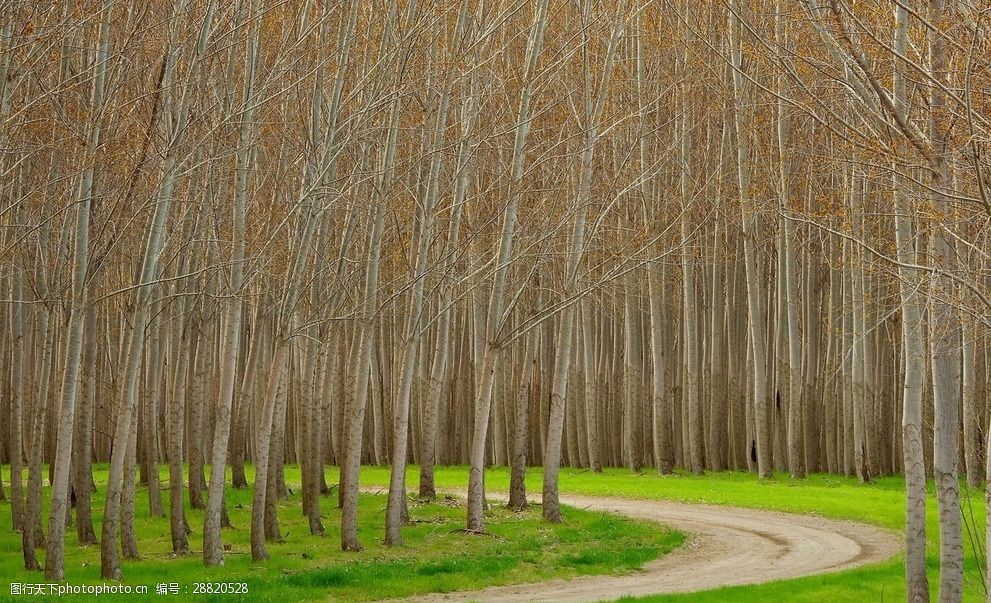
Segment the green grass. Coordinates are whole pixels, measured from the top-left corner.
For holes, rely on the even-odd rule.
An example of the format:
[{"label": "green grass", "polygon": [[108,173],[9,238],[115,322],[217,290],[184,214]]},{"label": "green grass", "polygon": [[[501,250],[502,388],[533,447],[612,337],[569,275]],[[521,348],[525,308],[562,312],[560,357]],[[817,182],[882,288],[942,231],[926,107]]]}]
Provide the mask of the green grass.
[{"label": "green grass", "polygon": [[[250,491],[228,489],[227,497],[233,529],[223,531],[223,542],[230,545],[223,568],[204,568],[200,558],[202,511],[187,509],[193,556],[176,558],[172,556],[165,489],[166,518],[149,518],[146,490],[139,487],[136,528],[142,561],[123,562],[124,584],[149,586],[149,595],[124,597],[129,601],[280,601],[371,600],[416,594],[481,588],[488,585],[528,582],[586,574],[625,573],[681,545],[685,536],[650,523],[601,513],[568,509],[566,522],[557,526],[541,521],[539,506],[517,514],[494,504],[486,514],[488,535],[475,536],[464,533],[464,504],[459,499],[442,499],[432,504],[410,500],[411,525],[403,529],[405,546],[394,548],[382,546],[386,497],[380,494],[362,495],[359,507],[359,535],[366,549],[359,553],[341,553],[336,495],[320,499],[326,536],[311,536],[301,512],[298,467],[286,467],[287,485],[296,493],[280,503],[279,519],[285,542],[268,544],[269,561],[254,564],[250,557]],[[11,532],[10,502],[0,503],[0,601],[23,601],[26,595],[10,596],[10,582],[45,583],[43,573],[23,571],[19,534]],[[99,546],[79,547],[73,527],[66,536],[66,576],[69,584],[99,584]],[[175,582],[192,591],[194,582],[247,582],[248,595],[156,596],[155,584]],[[95,527],[99,536],[106,468],[100,465],[94,474],[98,487],[93,506]],[[60,601],[90,601],[92,595],[59,596]],[[367,472],[384,484],[389,474],[380,468]],[[327,469],[328,483],[337,482],[337,469]],[[122,595],[106,594],[101,597],[111,601]],[[44,550],[37,551],[43,564]]]},{"label": "green grass", "polygon": [[[461,500],[410,508],[416,523],[404,531],[408,546],[395,550],[380,546],[385,503],[384,496],[364,496],[360,509],[361,535],[367,551],[350,556],[337,552],[339,516],[331,499],[322,500],[328,536],[322,539],[308,536],[296,495],[284,503],[279,516],[288,542],[270,546],[271,562],[253,565],[248,554],[248,492],[228,492],[235,529],[224,534],[233,547],[225,569],[204,570],[198,558],[169,559],[168,521],[145,519],[146,500],[139,501],[139,538],[146,561],[124,564],[126,581],[136,584],[155,584],[165,575],[182,583],[213,578],[248,580],[252,589],[247,600],[372,599],[422,592],[470,589],[492,584],[542,580],[567,575],[606,573],[632,569],[682,542],[678,533],[655,531],[647,524],[567,508],[565,525],[551,526],[542,522],[536,510],[519,517],[493,505],[487,520],[492,537],[469,537],[457,531],[463,524],[464,510]],[[882,478],[867,486],[842,476],[814,475],[798,481],[781,474],[759,483],[753,474],[738,472],[660,477],[649,472],[637,475],[622,469],[608,469],[602,474],[566,469],[561,472],[561,492],[719,504],[813,514],[874,524],[901,532],[904,524],[904,484],[902,478]],[[745,587],[735,587],[687,595],[647,597],[648,601],[831,601],[904,601],[903,558],[893,560],[844,572]],[[966,523],[965,601],[984,600],[979,568],[983,562],[984,506],[982,492],[963,489],[963,512]],[[68,575],[73,582],[98,578],[98,550],[79,551],[71,534],[67,546]],[[9,531],[0,533],[0,575],[21,577],[19,542]],[[938,579],[938,537],[935,499],[930,495],[928,511],[930,585],[935,596]],[[439,490],[464,491],[468,474],[466,467],[442,467],[435,473]],[[486,486],[492,492],[508,490],[509,469],[495,467],[486,473]],[[364,467],[361,478],[363,486],[387,486],[388,468]],[[529,490],[539,493],[541,474],[537,468],[528,471]],[[193,510],[189,522],[198,533],[202,522],[202,513]],[[0,526],[9,525],[9,504],[0,505]],[[298,483],[298,470],[289,467],[287,477],[291,487]],[[411,466],[407,483],[416,484],[417,468]],[[328,468],[328,482],[336,482],[336,469]],[[197,547],[198,534],[190,542]]]},{"label": "green grass", "polygon": [[[587,471],[566,469],[560,475],[560,490],[568,493],[718,504],[821,515],[825,517],[861,521],[901,532],[904,527],[904,480],[899,477],[884,477],[864,486],[854,478],[820,474],[794,481],[785,474],[776,474],[773,479],[759,482],[753,474],[744,472],[724,472],[695,476],[683,474],[662,477],[649,472],[635,474],[623,469],[609,469],[598,475]],[[646,597],[643,601],[686,602],[789,601],[828,602],[897,601],[905,599],[903,556],[899,556],[890,561],[843,572],[777,582],[757,586],[735,587],[685,595]],[[965,601],[985,601],[980,570],[984,560],[983,542],[985,526],[983,490],[969,490],[961,486],[962,508],[965,524]],[[927,526],[929,541],[927,560],[930,584],[935,601],[938,581],[938,530],[936,502],[930,491]],[[437,487],[461,490],[465,487],[467,471],[462,467],[444,467],[437,471]],[[493,468],[486,475],[486,486],[492,491],[507,490],[509,474],[506,468]],[[365,468],[362,474],[363,483],[387,484],[388,472],[377,468]],[[541,475],[539,468],[529,470],[527,482],[530,490],[539,491]]]}]

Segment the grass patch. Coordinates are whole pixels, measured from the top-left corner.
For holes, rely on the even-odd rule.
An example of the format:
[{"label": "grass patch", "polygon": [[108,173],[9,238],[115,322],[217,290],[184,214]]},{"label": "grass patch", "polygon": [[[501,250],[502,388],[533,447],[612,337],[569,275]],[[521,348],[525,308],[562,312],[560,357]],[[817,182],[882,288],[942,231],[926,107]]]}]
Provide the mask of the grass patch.
[{"label": "grass patch", "polygon": [[[233,529],[224,530],[225,567],[205,568],[200,558],[203,511],[187,509],[192,556],[175,558],[171,554],[167,491],[163,490],[166,516],[149,518],[146,490],[138,489],[136,529],[142,561],[123,562],[124,584],[150,587],[147,595],[126,595],[126,601],[222,601],[229,602],[364,601],[432,592],[478,589],[489,585],[531,582],[587,574],[624,573],[681,545],[685,536],[652,523],[568,508],[565,523],[556,525],[543,522],[538,506],[519,513],[494,505],[485,513],[489,535],[479,536],[464,533],[464,501],[442,499],[432,503],[410,500],[411,524],[403,529],[405,546],[393,548],[382,546],[386,500],[384,493],[361,495],[359,506],[359,533],[366,550],[359,553],[340,552],[339,514],[335,496],[320,499],[326,536],[311,536],[301,512],[299,469],[286,467],[287,486],[295,493],[280,503],[279,519],[285,542],[268,544],[269,561],[255,564],[250,557],[250,522],[251,490],[227,490],[227,502]],[[20,535],[11,531],[10,501],[0,504],[0,601],[22,601],[26,595],[11,596],[9,583],[45,583],[43,573],[22,570]],[[101,584],[99,546],[79,547],[72,527],[66,534],[66,575],[69,585]],[[192,595],[194,582],[247,582],[248,594]],[[94,522],[99,534],[107,467],[95,467]],[[156,595],[156,584],[179,583],[180,595]],[[92,595],[59,596],[61,602],[91,601]],[[373,477],[389,479],[387,469],[362,470]],[[327,479],[332,484],[338,479],[336,469],[328,468]],[[167,471],[162,469],[163,486],[167,484]],[[123,595],[105,594],[109,601]],[[47,508],[48,490],[43,497]]]}]

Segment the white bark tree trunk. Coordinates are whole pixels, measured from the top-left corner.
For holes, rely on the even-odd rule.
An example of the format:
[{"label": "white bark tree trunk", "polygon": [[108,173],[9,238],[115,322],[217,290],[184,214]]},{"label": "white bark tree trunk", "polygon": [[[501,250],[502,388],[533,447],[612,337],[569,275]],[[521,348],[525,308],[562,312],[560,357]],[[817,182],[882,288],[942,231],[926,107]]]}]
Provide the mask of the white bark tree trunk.
[{"label": "white bark tree trunk", "polygon": [[[192,88],[191,81],[205,52],[210,30],[204,27],[196,44],[194,55],[188,67],[187,80],[181,91],[173,90],[175,65],[178,58],[174,49],[169,49],[163,76],[163,90],[167,91],[165,113],[169,118],[168,140],[162,177],[158,190],[158,201],[146,230],[143,247],[144,253],[135,294],[133,321],[126,345],[126,364],[122,378],[120,410],[114,435],[114,447],[110,465],[105,503],[101,548],[101,577],[118,581],[122,576],[116,547],[119,516],[121,510],[125,473],[125,462],[129,454],[129,443],[136,419],[138,375],[140,365],[148,308],[153,288],[151,284],[158,274],[161,254],[165,242],[166,228],[180,166],[177,149],[185,133]],[[185,1],[176,6],[175,16],[181,15],[185,9]]]},{"label": "white bark tree trunk", "polygon": [[[799,328],[799,303],[797,287],[798,272],[794,247],[797,235],[794,221],[789,218],[791,198],[791,175],[789,149],[790,125],[788,114],[786,80],[783,74],[778,77],[777,126],[779,193],[779,204],[782,215],[779,231],[784,257],[784,274],[778,277],[784,279],[785,301],[787,328],[787,370],[785,387],[787,412],[787,454],[789,470],[792,476],[798,478],[804,477],[806,470],[803,437],[803,419],[806,403],[802,390],[802,343]],[[776,12],[776,42],[783,61],[787,60],[789,49],[785,27],[785,8],[783,0],[778,0]]]},{"label": "white bark tree trunk", "polygon": [[[896,257],[900,264],[898,271],[902,313],[902,347],[904,362],[903,417],[902,422],[903,462],[906,484],[906,525],[905,530],[907,599],[912,603],[923,603],[929,601],[929,589],[926,571],[926,476],[922,434],[922,401],[925,364],[925,344],[919,292],[923,278],[916,269],[905,267],[916,263],[912,204],[908,196],[907,182],[895,164],[893,171],[893,190],[895,218]],[[895,9],[893,44],[895,52],[904,56],[908,46],[909,14],[906,6],[898,5]],[[896,60],[893,76],[893,100],[897,110],[904,112],[907,106],[905,66]]]},{"label": "white bark tree trunk", "polygon": [[[762,286],[756,248],[756,208],[750,192],[750,172],[752,168],[750,156],[750,119],[746,116],[751,111],[747,106],[749,86],[745,74],[742,49],[741,27],[736,16],[730,15],[730,25],[733,68],[734,112],[734,122],[737,144],[737,169],[738,193],[741,199],[742,223],[750,347],[753,358],[753,388],[751,399],[754,417],[755,441],[758,473],[761,478],[769,478],[773,469],[771,461],[770,415],[768,405],[766,334],[766,320],[761,301]],[[739,10],[740,3],[733,2],[735,10]]]},{"label": "white bark tree trunk", "polygon": [[[586,134],[584,142],[574,224],[569,245],[565,269],[565,306],[561,313],[561,326],[556,347],[553,387],[550,404],[549,426],[543,461],[543,496],[542,500],[543,518],[559,524],[562,520],[559,501],[558,481],[568,384],[572,363],[572,355],[576,330],[577,302],[569,299],[577,295],[581,283],[578,272],[584,251],[586,235],[586,218],[591,196],[594,154],[599,135],[601,114],[608,95],[616,50],[626,27],[626,2],[619,2],[597,89],[593,98],[593,82],[587,37],[584,64],[584,114]],[[583,22],[590,22],[592,15],[592,4],[586,1],[582,6]]]},{"label": "white bark tree trunk", "polygon": [[485,342],[475,403],[474,424],[470,441],[468,498],[467,505],[467,530],[474,532],[484,531],[484,474],[486,445],[497,359],[500,351],[498,338],[502,328],[504,299],[509,265],[511,261],[519,198],[521,196],[525,162],[525,145],[529,127],[537,59],[541,51],[547,20],[548,0],[538,0],[528,42],[520,103],[517,113],[509,197],[503,213],[503,221],[489,305]]},{"label": "white bark tree trunk", "polygon": [[[259,25],[246,26],[245,81],[244,109],[241,115],[240,136],[237,151],[233,215],[231,265],[223,302],[223,337],[220,348],[221,358],[219,392],[210,459],[211,467],[207,501],[204,516],[202,557],[206,566],[222,565],[221,520],[225,494],[225,479],[231,422],[231,413],[239,352],[242,317],[241,289],[243,284],[243,266],[245,250],[245,212],[248,182],[252,159],[254,88],[259,42]],[[208,38],[215,4],[211,1],[207,8],[201,35]],[[260,10],[260,0],[252,0],[248,20],[253,23]]]},{"label": "white bark tree trunk", "polygon": [[[932,209],[941,220],[933,236],[933,261],[938,271],[931,280],[933,306],[929,314],[929,334],[934,402],[934,445],[933,468],[939,515],[940,568],[939,579],[939,601],[947,603],[962,601],[964,578],[964,552],[957,463],[960,431],[961,379],[961,338],[959,312],[946,298],[959,288],[944,275],[954,273],[957,254],[949,220],[950,202],[946,195],[950,187],[945,99],[941,87],[930,82],[929,118],[932,158],[930,168]],[[944,34],[938,29],[929,31],[929,62],[934,80],[941,85],[947,85],[947,63]],[[928,19],[937,29],[945,26],[943,0],[928,0]]]}]

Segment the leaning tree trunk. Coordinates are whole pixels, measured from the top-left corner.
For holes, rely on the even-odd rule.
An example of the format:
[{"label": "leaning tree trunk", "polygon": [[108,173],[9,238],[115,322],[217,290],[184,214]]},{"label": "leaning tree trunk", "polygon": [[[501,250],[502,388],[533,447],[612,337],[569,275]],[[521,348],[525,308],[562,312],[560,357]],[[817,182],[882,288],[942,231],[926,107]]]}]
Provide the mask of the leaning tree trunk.
[{"label": "leaning tree trunk", "polygon": [[[301,219],[303,230],[298,236],[298,243],[286,281],[277,320],[276,344],[268,380],[268,386],[256,443],[255,457],[256,475],[252,506],[251,539],[252,559],[258,561],[269,558],[265,548],[266,526],[272,527],[275,520],[275,500],[270,497],[268,485],[269,474],[272,470],[272,441],[280,442],[285,419],[285,405],[280,396],[280,385],[283,379],[290,379],[287,374],[292,343],[291,336],[295,327],[294,312],[301,295],[302,282],[311,251],[311,243],[319,218],[319,211],[315,206],[315,192],[318,181],[310,174],[307,184],[312,188],[304,190],[301,202]],[[280,460],[275,467],[277,475],[276,485],[282,485],[280,448]]]},{"label": "leaning tree trunk", "polygon": [[[370,368],[375,327],[374,316],[368,315],[359,324],[359,334],[351,389],[353,396],[348,411],[343,458],[340,481],[342,514],[341,523],[341,548],[346,551],[360,551],[362,547],[358,537],[357,523],[358,481],[364,428],[364,418],[368,397]],[[373,228],[369,238],[369,254],[365,285],[365,312],[371,313],[375,305],[382,232],[384,225],[385,208],[383,201],[375,211]]]},{"label": "leaning tree trunk", "polygon": [[[167,91],[163,112],[167,117],[168,147],[165,152],[163,175],[158,191],[158,200],[146,230],[143,245],[144,254],[137,284],[134,303],[134,313],[126,348],[119,407],[105,501],[101,549],[101,577],[119,581],[122,575],[116,546],[123,494],[126,461],[129,455],[129,446],[136,421],[138,375],[141,360],[148,309],[153,289],[152,283],[158,274],[166,227],[174,194],[174,188],[181,169],[177,154],[177,149],[185,133],[193,84],[188,80],[179,99],[173,76],[177,54],[170,51],[163,67],[162,90]],[[210,28],[204,27],[197,42],[195,54],[188,67],[187,78],[192,78],[206,49]],[[181,15],[186,7],[183,1],[176,9],[174,15]]]},{"label": "leaning tree trunk", "polygon": [[[562,521],[559,502],[558,479],[568,386],[572,363],[572,353],[576,336],[577,300],[567,299],[579,295],[580,281],[578,271],[583,255],[586,237],[586,216],[591,194],[594,153],[598,138],[602,110],[607,99],[615,54],[626,25],[626,3],[620,1],[605,58],[601,77],[594,98],[592,76],[589,61],[585,61],[583,93],[587,130],[582,157],[582,168],[576,201],[576,214],[568,250],[566,265],[565,307],[562,311],[556,351],[547,442],[544,450],[542,506],[544,519],[557,523]],[[591,4],[587,2],[582,5],[586,20],[591,19]]]},{"label": "leaning tree trunk", "polygon": [[[359,331],[353,376],[352,399],[348,409],[345,432],[346,444],[343,451],[340,479],[341,512],[341,546],[343,551],[360,551],[362,546],[358,538],[357,513],[360,463],[364,430],[364,420],[368,397],[370,369],[376,324],[374,311],[376,307],[379,269],[386,208],[386,199],[379,199],[372,212],[373,226],[368,238],[368,256],[365,277],[362,316],[358,326]],[[394,149],[394,134],[398,127],[398,110],[394,104],[389,149]],[[392,154],[387,152],[385,173],[389,171]]]},{"label": "leaning tree trunk", "polygon": [[[64,538],[69,501],[69,483],[74,430],[75,408],[80,375],[85,330],[87,323],[87,288],[86,281],[89,257],[90,210],[94,192],[93,188],[95,155],[99,146],[101,129],[98,122],[89,125],[86,153],[87,162],[79,186],[74,239],[72,287],[72,304],[70,312],[68,337],[62,385],[62,394],[51,492],[45,574],[48,580],[59,582],[64,581]],[[102,16],[99,27],[99,39],[94,58],[94,77],[91,103],[92,114],[98,116],[103,106],[110,19],[110,0],[105,0],[102,9]],[[80,453],[88,456],[90,452],[87,447]],[[83,486],[89,491],[90,484]]]},{"label": "leaning tree trunk", "polygon": [[512,255],[513,243],[525,164],[525,144],[529,128],[537,58],[540,53],[547,21],[547,10],[548,0],[538,0],[528,43],[521,95],[516,124],[509,198],[503,213],[503,221],[488,311],[487,335],[485,339],[480,378],[475,399],[474,423],[470,440],[468,497],[467,506],[467,529],[472,532],[482,532],[484,528],[484,477],[485,455],[493,387],[498,357],[500,350],[497,338],[502,327],[501,323],[508,270]]},{"label": "leaning tree trunk", "polygon": [[[411,392],[418,353],[424,328],[423,311],[424,288],[427,275],[429,249],[439,194],[441,160],[450,96],[446,90],[441,97],[433,133],[433,154],[428,174],[428,180],[421,209],[417,235],[418,245],[414,262],[414,273],[401,357],[401,366],[397,395],[395,399],[393,419],[390,482],[386,515],[386,529],[385,544],[392,546],[402,545],[401,526],[408,519],[405,478],[410,418]],[[454,34],[455,44],[461,37],[468,20],[467,3],[462,3]],[[450,69],[447,74],[447,81],[453,79]]]},{"label": "leaning tree trunk", "polygon": [[276,346],[271,363],[262,414],[255,443],[255,461],[256,475],[252,502],[251,525],[251,548],[253,561],[259,561],[269,558],[265,545],[265,509],[268,486],[268,480],[272,434],[272,427],[280,393],[289,359],[290,344],[277,336]]},{"label": "leaning tree trunk", "polygon": [[[357,513],[359,479],[365,409],[368,397],[368,381],[371,370],[372,349],[377,322],[375,315],[384,223],[387,206],[386,194],[391,188],[400,113],[397,94],[390,107],[386,148],[382,162],[382,172],[377,186],[380,194],[372,211],[373,225],[368,241],[368,261],[366,269],[359,346],[355,369],[354,392],[347,429],[347,444],[341,470],[340,482],[342,501],[341,532],[341,545],[343,551],[360,551],[362,546],[358,538]],[[415,12],[415,6],[409,6],[410,16]],[[404,61],[399,72],[405,67]]]}]

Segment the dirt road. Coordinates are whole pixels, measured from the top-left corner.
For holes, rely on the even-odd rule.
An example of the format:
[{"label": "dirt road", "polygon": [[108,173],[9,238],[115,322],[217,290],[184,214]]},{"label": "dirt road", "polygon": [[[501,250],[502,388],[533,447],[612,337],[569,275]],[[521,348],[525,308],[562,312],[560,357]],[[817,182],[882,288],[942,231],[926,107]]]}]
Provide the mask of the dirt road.
[{"label": "dirt road", "polygon": [[489,602],[552,601],[556,602],[613,600],[623,596],[639,596],[651,594],[689,592],[734,585],[750,584],[838,571],[888,559],[901,551],[901,539],[896,533],[866,524],[775,512],[722,506],[687,504],[656,500],[640,500],[579,496],[561,496],[562,502],[575,507],[611,512],[656,521],[690,534],[686,544],[672,553],[645,565],[641,571],[622,576],[590,576],[539,583],[493,587],[478,591],[428,595],[405,600],[420,602],[484,601]]}]

